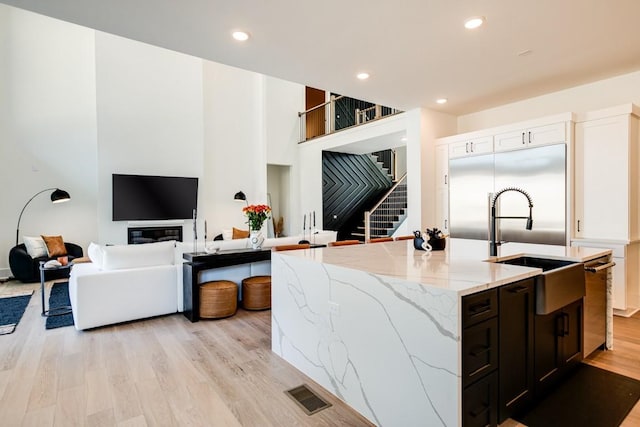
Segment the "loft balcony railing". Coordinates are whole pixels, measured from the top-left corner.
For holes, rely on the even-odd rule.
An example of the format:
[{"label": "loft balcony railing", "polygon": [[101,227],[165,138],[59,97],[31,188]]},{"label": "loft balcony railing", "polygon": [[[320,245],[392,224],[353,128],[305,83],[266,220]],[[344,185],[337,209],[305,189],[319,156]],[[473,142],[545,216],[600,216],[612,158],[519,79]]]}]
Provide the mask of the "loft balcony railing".
[{"label": "loft balcony railing", "polygon": [[371,238],[387,236],[395,231],[404,218],[406,212],[407,202],[407,189],[406,172],[389,190],[371,210],[364,213],[365,242],[369,242]]},{"label": "loft balcony railing", "polygon": [[331,95],[330,100],[324,103],[311,108],[298,114],[300,121],[300,143],[317,137],[332,134],[338,131],[367,123],[403,112],[394,108],[369,103],[340,95]]}]

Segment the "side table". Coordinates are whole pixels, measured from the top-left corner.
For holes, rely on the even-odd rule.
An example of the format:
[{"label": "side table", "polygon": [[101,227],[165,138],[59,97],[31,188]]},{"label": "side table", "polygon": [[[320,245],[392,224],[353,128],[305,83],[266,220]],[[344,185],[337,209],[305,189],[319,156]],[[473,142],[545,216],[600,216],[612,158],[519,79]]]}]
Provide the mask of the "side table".
[{"label": "side table", "polygon": [[51,308],[45,311],[45,272],[50,271],[54,271],[67,269],[71,269],[73,263],[69,262],[67,265],[55,267],[47,268],[44,267],[45,261],[40,261],[39,269],[40,273],[41,297],[41,303],[42,307],[41,316],[45,317],[61,315],[71,313],[72,309],[71,306],[63,306]]}]

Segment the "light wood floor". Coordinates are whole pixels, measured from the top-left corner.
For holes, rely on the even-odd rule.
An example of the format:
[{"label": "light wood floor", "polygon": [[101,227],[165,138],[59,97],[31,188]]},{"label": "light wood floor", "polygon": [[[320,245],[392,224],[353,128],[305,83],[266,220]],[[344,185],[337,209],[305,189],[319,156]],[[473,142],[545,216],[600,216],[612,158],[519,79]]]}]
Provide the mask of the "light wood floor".
[{"label": "light wood floor", "polygon": [[[80,332],[71,326],[45,331],[45,319],[40,316],[40,297],[39,284],[29,285],[10,282],[0,286],[0,295],[10,294],[17,290],[34,289],[34,294],[14,334],[0,336],[0,426],[284,426],[370,426],[369,422],[270,351],[270,311],[252,312],[241,310],[231,318],[213,321],[190,322],[181,314],[172,315]],[[306,383],[333,406],[308,417],[283,391],[302,384]]]},{"label": "light wood floor", "polygon": [[[165,426],[370,426],[369,422],[270,351],[270,311],[248,312],[241,310],[229,319],[191,323],[180,314],[78,332],[72,326],[46,331],[40,313],[40,285],[9,282],[0,286],[0,296],[30,289],[36,290],[25,313],[14,334],[0,336],[0,426]],[[614,317],[614,351],[597,351],[587,363],[640,380],[640,314],[630,318]],[[308,417],[282,391],[306,382],[334,406]],[[622,425],[628,427],[640,425],[640,402],[633,409]],[[502,426],[518,426],[512,420]]]}]

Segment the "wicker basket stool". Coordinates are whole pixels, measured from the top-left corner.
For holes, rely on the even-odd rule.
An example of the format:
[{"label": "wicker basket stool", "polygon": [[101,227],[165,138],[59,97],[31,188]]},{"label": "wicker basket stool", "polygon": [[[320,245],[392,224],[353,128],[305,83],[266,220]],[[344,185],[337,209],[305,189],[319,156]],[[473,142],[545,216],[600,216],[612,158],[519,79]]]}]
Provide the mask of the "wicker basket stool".
[{"label": "wicker basket stool", "polygon": [[244,309],[251,310],[262,310],[271,308],[271,276],[253,276],[242,280],[242,305]]},{"label": "wicker basket stool", "polygon": [[218,280],[204,283],[200,285],[200,317],[212,319],[227,317],[234,315],[237,309],[238,287],[236,283],[228,280]]}]

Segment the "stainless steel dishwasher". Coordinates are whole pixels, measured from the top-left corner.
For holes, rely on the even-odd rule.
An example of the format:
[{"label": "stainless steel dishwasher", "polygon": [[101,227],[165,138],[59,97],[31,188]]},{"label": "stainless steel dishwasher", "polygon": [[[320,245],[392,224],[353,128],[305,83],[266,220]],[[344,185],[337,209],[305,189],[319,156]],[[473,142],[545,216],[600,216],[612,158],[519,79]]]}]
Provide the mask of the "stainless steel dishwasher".
[{"label": "stainless steel dishwasher", "polygon": [[607,279],[609,270],[615,265],[610,256],[606,256],[585,262],[585,273],[586,295],[584,299],[584,325],[583,356],[586,357],[598,348],[604,345],[606,341],[606,322],[607,300]]}]

